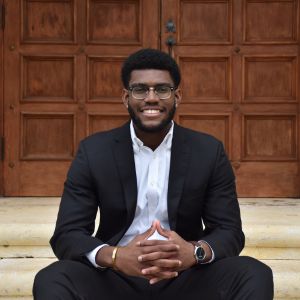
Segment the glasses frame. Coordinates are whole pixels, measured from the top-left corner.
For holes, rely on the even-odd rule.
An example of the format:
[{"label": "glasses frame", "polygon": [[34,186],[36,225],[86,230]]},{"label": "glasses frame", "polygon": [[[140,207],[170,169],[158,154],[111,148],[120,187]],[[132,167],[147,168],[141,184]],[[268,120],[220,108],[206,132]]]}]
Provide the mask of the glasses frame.
[{"label": "glasses frame", "polygon": [[[173,91],[176,90],[176,87],[173,87],[168,85],[160,84],[162,85],[151,86],[143,85],[139,85],[129,86],[128,89],[131,93],[133,98],[139,100],[143,100],[147,98],[149,95],[151,89],[160,100],[165,100],[169,98],[172,94]],[[142,98],[139,98],[135,97],[133,93],[133,89],[137,87],[142,87],[147,88],[146,96]],[[167,97],[165,97],[161,98],[157,92],[156,89],[158,87],[162,87],[160,86],[168,87],[170,90],[170,95]]]}]

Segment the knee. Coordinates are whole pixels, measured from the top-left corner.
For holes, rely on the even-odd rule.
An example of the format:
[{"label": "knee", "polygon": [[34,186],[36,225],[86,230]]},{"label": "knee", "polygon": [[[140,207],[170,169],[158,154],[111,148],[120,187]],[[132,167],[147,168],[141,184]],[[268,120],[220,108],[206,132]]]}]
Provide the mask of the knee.
[{"label": "knee", "polygon": [[271,268],[265,264],[258,260],[251,257],[240,257],[241,262],[242,264],[248,272],[260,281],[267,282],[273,282],[273,273]]},{"label": "knee", "polygon": [[49,267],[49,266],[39,271],[35,276],[33,284],[33,292],[34,292],[39,289],[46,285],[49,279],[48,273]]},{"label": "knee", "polygon": [[40,270],[35,276],[33,284],[33,294],[35,295],[38,291],[42,291],[47,288],[48,289],[51,283],[56,276],[55,273],[56,265],[59,263],[57,262],[54,263]]},{"label": "knee", "polygon": [[244,281],[249,291],[253,291],[251,292],[258,295],[252,298],[254,299],[273,299],[274,291],[273,275],[272,270],[270,267],[260,261],[250,257],[240,257],[240,260],[246,271],[245,274]]}]

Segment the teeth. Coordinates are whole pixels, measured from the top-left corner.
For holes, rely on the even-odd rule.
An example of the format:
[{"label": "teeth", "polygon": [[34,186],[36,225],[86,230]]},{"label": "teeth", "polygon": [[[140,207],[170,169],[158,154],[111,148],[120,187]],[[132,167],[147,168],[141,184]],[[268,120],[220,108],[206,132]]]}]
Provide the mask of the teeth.
[{"label": "teeth", "polygon": [[145,113],[151,114],[155,114],[161,112],[158,110],[144,110]]}]

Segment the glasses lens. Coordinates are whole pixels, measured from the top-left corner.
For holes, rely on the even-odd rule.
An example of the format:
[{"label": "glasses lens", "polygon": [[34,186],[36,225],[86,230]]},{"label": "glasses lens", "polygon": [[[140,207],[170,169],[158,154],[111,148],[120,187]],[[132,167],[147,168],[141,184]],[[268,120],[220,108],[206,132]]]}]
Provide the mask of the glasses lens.
[{"label": "glasses lens", "polygon": [[165,99],[170,97],[171,93],[171,88],[168,86],[157,86],[155,89],[156,93],[160,99]]},{"label": "glasses lens", "polygon": [[155,94],[161,99],[166,99],[170,97],[171,95],[172,89],[170,86],[164,85],[158,85],[154,87],[142,86],[135,86],[130,89],[132,93],[132,96],[137,99],[144,99],[148,96],[149,92],[150,89],[154,89]]},{"label": "glasses lens", "polygon": [[137,99],[143,99],[147,97],[148,92],[148,88],[141,86],[137,86],[132,88],[132,93],[133,97],[135,97]]}]

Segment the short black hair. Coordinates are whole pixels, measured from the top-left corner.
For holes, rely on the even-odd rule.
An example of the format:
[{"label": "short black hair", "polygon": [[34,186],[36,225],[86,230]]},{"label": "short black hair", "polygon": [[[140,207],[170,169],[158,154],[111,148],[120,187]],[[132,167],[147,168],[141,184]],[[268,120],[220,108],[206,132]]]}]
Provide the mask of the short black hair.
[{"label": "short black hair", "polygon": [[169,71],[171,77],[174,83],[175,87],[178,87],[180,83],[181,77],[179,68],[175,60],[171,56],[166,53],[156,49],[145,48],[147,49],[142,49],[132,54],[127,58],[123,64],[121,72],[121,76],[124,87],[128,89],[131,75],[131,72],[135,70],[153,69],[160,70],[165,70]]}]

